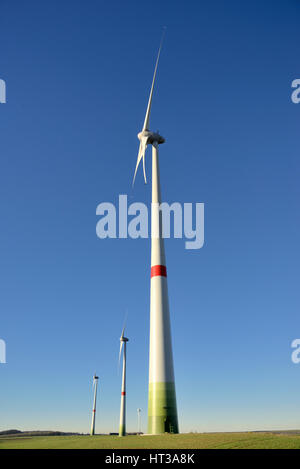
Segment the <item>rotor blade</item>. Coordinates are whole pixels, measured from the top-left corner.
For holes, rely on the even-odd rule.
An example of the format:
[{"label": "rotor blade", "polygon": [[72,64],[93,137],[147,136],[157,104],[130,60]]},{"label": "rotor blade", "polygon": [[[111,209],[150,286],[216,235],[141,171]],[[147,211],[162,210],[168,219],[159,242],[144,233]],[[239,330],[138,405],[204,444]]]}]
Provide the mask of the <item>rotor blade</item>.
[{"label": "rotor blade", "polygon": [[145,155],[144,153],[143,160],[143,171],[145,183],[147,183],[146,175],[145,166]]},{"label": "rotor blade", "polygon": [[[118,365],[118,370],[120,367],[121,353],[122,353],[123,341],[121,341],[120,344],[119,358]],[[122,335],[124,330],[123,328]]]},{"label": "rotor blade", "polygon": [[127,322],[128,315],[128,311],[127,307],[125,311],[124,324],[124,330],[125,330]]},{"label": "rotor blade", "polygon": [[149,121],[151,108],[153,91],[154,87],[157,69],[161,51],[162,46],[164,38],[166,28],[164,28],[163,31],[156,62],[154,72],[151,88],[148,103],[147,109],[144,122],[143,129],[141,130],[148,130],[149,125]]},{"label": "rotor blade", "polygon": [[138,155],[137,162],[134,175],[132,186],[134,185],[136,175],[138,167],[142,159],[143,159],[143,165],[144,177],[145,183],[147,183],[145,171],[145,153],[147,146],[147,142],[148,138],[146,135],[144,138],[143,136],[140,143]]}]

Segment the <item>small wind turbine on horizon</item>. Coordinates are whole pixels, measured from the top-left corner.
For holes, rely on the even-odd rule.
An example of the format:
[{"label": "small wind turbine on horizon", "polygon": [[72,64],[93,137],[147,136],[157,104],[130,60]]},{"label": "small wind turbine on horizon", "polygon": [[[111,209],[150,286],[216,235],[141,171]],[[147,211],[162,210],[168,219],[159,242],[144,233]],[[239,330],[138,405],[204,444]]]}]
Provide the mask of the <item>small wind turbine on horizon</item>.
[{"label": "small wind turbine on horizon", "polygon": [[119,362],[119,366],[122,352],[123,345],[124,346],[123,353],[123,365],[122,376],[121,395],[120,418],[119,432],[119,436],[125,436],[126,434],[126,345],[129,340],[129,339],[124,336],[125,328],[125,326],[124,326],[121,334],[120,341]]},{"label": "small wind turbine on horizon", "polygon": [[93,402],[92,419],[91,430],[90,434],[91,436],[95,434],[95,427],[96,413],[96,409],[97,391],[98,381],[99,377],[95,374],[93,377],[94,398]]},{"label": "small wind turbine on horizon", "polygon": [[145,168],[145,152],[148,144],[152,144],[152,193],[151,216],[151,283],[150,306],[150,341],[149,366],[148,426],[148,434],[159,434],[167,432],[178,433],[178,423],[172,349],[166,265],[164,243],[162,236],[162,218],[157,208],[161,202],[161,196],[158,151],[158,145],[164,143],[165,139],[158,133],[150,131],[149,124],[153,93],[157,70],[165,31],[164,31],[158,51],[146,113],[142,130],[138,135],[140,143],[135,171],[133,179],[134,183],[139,164],[143,159],[143,171],[145,183],[147,183]]},{"label": "small wind turbine on horizon", "polygon": [[137,408],[138,424],[138,434],[141,434],[141,408]]}]

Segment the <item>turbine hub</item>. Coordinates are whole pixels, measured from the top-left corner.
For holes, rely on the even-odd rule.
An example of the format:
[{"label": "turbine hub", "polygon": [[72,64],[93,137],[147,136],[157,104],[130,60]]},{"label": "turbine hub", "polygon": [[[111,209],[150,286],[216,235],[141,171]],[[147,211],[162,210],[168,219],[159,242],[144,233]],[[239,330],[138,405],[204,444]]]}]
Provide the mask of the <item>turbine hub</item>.
[{"label": "turbine hub", "polygon": [[144,130],[137,134],[139,140],[142,141],[142,139],[146,137],[147,139],[147,144],[152,144],[155,142],[157,142],[159,144],[161,144],[165,142],[165,140],[162,136],[155,132],[152,132],[148,130]]}]

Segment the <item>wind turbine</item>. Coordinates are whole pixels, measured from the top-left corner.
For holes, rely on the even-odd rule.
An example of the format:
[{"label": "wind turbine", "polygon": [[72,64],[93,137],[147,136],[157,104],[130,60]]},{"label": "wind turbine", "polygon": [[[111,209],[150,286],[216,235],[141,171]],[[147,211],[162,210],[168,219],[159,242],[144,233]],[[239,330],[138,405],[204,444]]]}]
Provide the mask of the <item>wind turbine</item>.
[{"label": "wind turbine", "polygon": [[122,350],[124,344],[123,357],[123,365],[122,378],[121,395],[120,418],[119,432],[119,436],[125,436],[126,434],[126,343],[127,343],[129,339],[124,336],[125,327],[124,325],[120,339],[119,363],[120,365],[120,361],[122,352]]},{"label": "wind turbine", "polygon": [[98,381],[99,377],[95,374],[93,377],[94,398],[93,404],[92,419],[91,430],[90,435],[94,435],[95,433],[95,426],[96,408],[97,390]]},{"label": "wind turbine", "polygon": [[141,432],[141,408],[139,408],[137,409],[138,421],[138,433],[140,436]]},{"label": "wind turbine", "polygon": [[143,159],[143,168],[144,178],[146,184],[145,159],[145,152],[148,144],[152,144],[152,193],[151,216],[151,283],[150,306],[150,341],[149,366],[148,426],[148,434],[160,434],[165,432],[178,433],[178,423],[172,349],[166,266],[164,243],[162,235],[162,218],[157,208],[161,202],[161,196],[158,153],[158,145],[164,143],[165,139],[157,133],[150,131],[149,124],[153,93],[159,59],[163,41],[162,37],[155,66],[144,123],[142,130],[138,135],[140,143],[133,181],[134,182],[139,164]]}]

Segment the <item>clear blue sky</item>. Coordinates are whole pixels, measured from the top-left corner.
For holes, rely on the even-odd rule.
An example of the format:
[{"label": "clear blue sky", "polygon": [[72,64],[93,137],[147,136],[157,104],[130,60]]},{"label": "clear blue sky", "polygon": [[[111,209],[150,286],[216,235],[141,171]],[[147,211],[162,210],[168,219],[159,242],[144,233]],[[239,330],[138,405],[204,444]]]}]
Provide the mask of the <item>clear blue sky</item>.
[{"label": "clear blue sky", "polygon": [[[146,431],[148,365],[150,240],[101,240],[96,237],[96,206],[103,201],[116,202],[119,194],[128,194],[129,201],[150,201],[150,185],[144,186],[140,172],[133,192],[131,186],[138,148],[137,132],[141,130],[162,26],[168,26],[153,103],[152,126],[168,139],[161,149],[161,177],[165,202],[205,202],[205,246],[198,251],[186,251],[183,240],[168,240],[166,247],[180,431],[197,431],[286,428],[300,428],[299,384],[300,366],[292,364],[290,342],[300,336],[299,311],[299,132],[300,106],[290,101],[292,79],[300,78],[299,45],[299,1],[146,1],[2,1],[0,8],[0,77],[7,82],[7,104],[0,104],[0,286],[1,338],[7,342],[7,364],[0,366],[0,428],[51,429],[88,432],[90,425],[92,401],[91,377],[96,369],[100,378],[97,432],[118,430],[121,377],[117,373],[119,338],[126,310],[128,308],[128,431],[137,430],[137,407],[142,407],[142,427]],[[147,154],[147,169],[150,176],[150,153]]]}]

